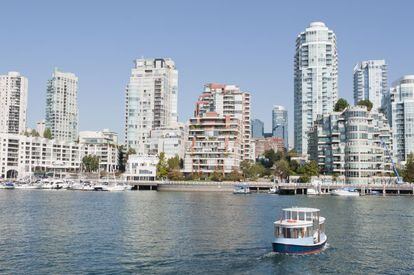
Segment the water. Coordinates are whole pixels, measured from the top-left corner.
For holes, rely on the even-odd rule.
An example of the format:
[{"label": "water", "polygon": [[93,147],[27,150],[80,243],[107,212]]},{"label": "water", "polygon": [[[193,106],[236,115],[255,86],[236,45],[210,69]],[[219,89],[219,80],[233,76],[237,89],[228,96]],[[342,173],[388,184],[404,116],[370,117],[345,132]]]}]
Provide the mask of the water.
[{"label": "water", "polygon": [[[24,190],[0,190],[0,273],[60,274],[99,273],[121,274],[186,273],[236,273],[240,274],[297,273],[414,273],[414,201],[412,197],[369,197],[351,198],[331,197],[281,196],[264,194],[238,195],[219,193],[141,192],[125,192],[121,193]],[[281,208],[291,206],[303,206],[320,208],[327,221],[328,248],[316,255],[298,256],[279,255],[271,252],[271,244],[273,232],[273,221],[279,217]]]}]

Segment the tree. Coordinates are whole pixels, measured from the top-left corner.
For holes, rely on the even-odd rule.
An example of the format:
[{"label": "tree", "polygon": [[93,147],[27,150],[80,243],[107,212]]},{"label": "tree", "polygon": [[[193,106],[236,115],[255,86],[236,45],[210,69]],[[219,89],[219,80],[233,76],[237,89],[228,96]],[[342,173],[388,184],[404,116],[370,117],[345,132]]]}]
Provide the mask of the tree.
[{"label": "tree", "polygon": [[251,161],[247,160],[243,160],[240,164],[240,169],[242,172],[244,178],[247,178],[248,176],[249,170],[252,164]]},{"label": "tree", "polygon": [[297,169],[298,174],[310,177],[319,175],[319,169],[318,164],[314,161],[310,161],[301,166]]},{"label": "tree", "polygon": [[341,112],[346,109],[349,105],[349,104],[346,99],[341,98],[335,103],[334,107],[334,111],[337,112]]},{"label": "tree", "polygon": [[407,156],[407,160],[405,166],[403,170],[403,178],[405,182],[414,182],[414,154],[412,153]]},{"label": "tree", "polygon": [[300,177],[299,177],[298,181],[301,183],[306,183],[310,182],[310,178],[311,179],[309,176],[305,175],[304,175]]},{"label": "tree", "polygon": [[300,165],[299,164],[296,160],[292,160],[289,162],[290,170],[293,172],[297,172],[298,169]]},{"label": "tree", "polygon": [[224,179],[226,181],[231,181],[236,182],[241,180],[242,178],[242,176],[235,168],[231,173],[227,174]]},{"label": "tree", "polygon": [[316,161],[311,161],[305,164],[305,175],[310,176],[318,176],[319,174],[319,169],[318,165]]},{"label": "tree", "polygon": [[99,169],[99,165],[100,161],[98,156],[92,155],[87,155],[83,157],[82,162],[82,163],[84,167],[87,172],[91,172],[95,171]]},{"label": "tree", "polygon": [[52,139],[52,134],[50,129],[48,128],[46,128],[43,134],[43,137],[48,139]]},{"label": "tree", "polygon": [[171,180],[177,181],[185,179],[184,178],[183,173],[179,170],[173,170],[169,172],[168,173],[168,178]]},{"label": "tree", "polygon": [[270,168],[271,167],[272,167],[274,163],[274,162],[278,160],[277,157],[278,157],[276,153],[273,149],[272,149],[265,151],[264,155],[266,159],[268,159],[271,164]]},{"label": "tree", "polygon": [[40,136],[38,132],[37,131],[33,129],[31,132],[31,136],[35,137],[39,137]]},{"label": "tree", "polygon": [[265,170],[265,168],[259,163],[254,164],[251,161],[245,160],[243,161],[242,161],[240,165],[240,169],[242,170],[243,176],[245,178],[254,179],[252,180],[256,179],[264,174]]},{"label": "tree", "polygon": [[180,159],[178,155],[175,156],[175,157],[168,159],[167,163],[168,165],[168,169],[169,171],[178,170],[180,169]]},{"label": "tree", "polygon": [[157,178],[159,178],[164,179],[168,174],[168,166],[167,162],[165,158],[165,153],[163,152],[161,152],[159,156],[159,161],[156,167],[157,169],[156,174],[157,172]]},{"label": "tree", "polygon": [[250,179],[255,180],[263,175],[265,171],[265,169],[262,164],[256,163],[251,166],[248,173]]},{"label": "tree", "polygon": [[218,181],[219,182],[223,180],[224,179],[224,175],[223,175],[222,171],[218,170],[217,168],[210,176],[210,180],[214,181]]},{"label": "tree", "polygon": [[370,100],[366,99],[365,100],[361,100],[356,104],[359,106],[366,106],[368,111],[372,111],[371,110],[373,106],[373,104]]},{"label": "tree", "polygon": [[275,175],[279,177],[281,180],[289,177],[291,173],[290,166],[288,162],[286,160],[282,159],[282,160],[277,161],[275,165]]}]

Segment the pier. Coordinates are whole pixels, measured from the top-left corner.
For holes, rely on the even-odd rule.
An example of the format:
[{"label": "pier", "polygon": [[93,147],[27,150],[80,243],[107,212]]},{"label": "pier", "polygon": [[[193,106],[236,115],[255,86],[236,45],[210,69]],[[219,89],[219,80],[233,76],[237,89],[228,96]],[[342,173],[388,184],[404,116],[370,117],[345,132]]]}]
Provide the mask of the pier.
[{"label": "pier", "polygon": [[[268,192],[273,186],[277,187],[281,195],[297,195],[301,194],[306,195],[309,188],[315,189],[323,194],[328,194],[330,191],[346,187],[350,188],[354,188],[358,190],[362,196],[367,195],[374,191],[382,195],[414,195],[414,184],[368,184],[362,185],[338,184],[321,184],[317,186],[309,183],[277,183],[275,184],[271,182],[245,182],[252,192]],[[130,181],[129,183],[134,190],[179,191],[197,191],[232,192],[236,182],[220,182],[186,181]]]}]

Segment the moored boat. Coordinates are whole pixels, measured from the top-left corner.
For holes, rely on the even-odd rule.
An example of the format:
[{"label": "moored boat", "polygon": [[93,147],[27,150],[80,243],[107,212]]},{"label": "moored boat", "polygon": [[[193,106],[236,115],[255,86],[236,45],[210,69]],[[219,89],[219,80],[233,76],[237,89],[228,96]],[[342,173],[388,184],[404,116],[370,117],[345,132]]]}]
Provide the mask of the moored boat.
[{"label": "moored boat", "polygon": [[271,194],[277,194],[278,193],[278,189],[277,186],[273,186],[269,189],[268,193]]},{"label": "moored boat", "polygon": [[250,194],[250,189],[248,185],[244,183],[245,184],[239,184],[235,185],[233,190],[233,194]]},{"label": "moored boat", "polygon": [[12,189],[15,189],[15,184],[12,182],[6,182],[0,185],[0,189],[10,189],[8,190]]},{"label": "moored boat", "polygon": [[307,195],[318,195],[319,193],[316,189],[312,188],[308,188],[307,191]]},{"label": "moored boat", "polygon": [[315,253],[323,249],[327,241],[327,237],[324,231],[325,218],[320,216],[320,210],[315,208],[300,208],[295,207],[283,209],[283,215],[281,219],[274,222],[274,239],[272,246],[274,252],[292,254],[304,254]]},{"label": "moored boat", "polygon": [[356,189],[352,188],[342,188],[340,189],[336,189],[331,191],[330,194],[334,196],[360,196],[360,194]]}]

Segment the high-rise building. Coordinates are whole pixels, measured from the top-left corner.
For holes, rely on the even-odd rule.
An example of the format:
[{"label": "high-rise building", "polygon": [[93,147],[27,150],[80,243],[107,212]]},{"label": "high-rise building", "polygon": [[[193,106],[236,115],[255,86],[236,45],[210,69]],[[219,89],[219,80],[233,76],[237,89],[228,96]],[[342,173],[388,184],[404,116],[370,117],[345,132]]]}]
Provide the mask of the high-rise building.
[{"label": "high-rise building", "polygon": [[391,84],[392,86],[383,99],[383,109],[386,114],[393,131],[394,147],[394,153],[399,161],[406,161],[407,157],[410,153],[414,153],[414,75],[406,75]]},{"label": "high-rise building", "polygon": [[243,131],[241,144],[242,154],[241,152],[242,159],[254,159],[254,155],[252,151],[251,142],[251,131],[250,108],[250,94],[240,90],[240,88],[235,85],[229,85],[213,83],[205,85],[204,91],[199,98],[196,105],[196,109],[194,113],[195,117],[202,116],[208,112],[215,112],[220,116],[229,116],[238,119],[242,124],[242,131]]},{"label": "high-rise building", "polygon": [[239,169],[243,155],[242,151],[243,129],[243,125],[239,119],[229,115],[220,115],[216,112],[210,111],[198,116],[194,117],[189,120],[189,131],[184,162],[184,173],[200,173],[208,175],[214,172],[218,172],[226,174]]},{"label": "high-rise building", "polygon": [[351,184],[364,184],[378,182],[383,182],[390,179],[393,174],[392,165],[392,148],[393,144],[391,130],[384,115],[374,108],[369,112],[365,106],[354,106],[346,109],[342,112],[333,112],[329,115],[320,116],[312,128],[309,135],[309,153],[310,159],[317,162],[323,174],[328,174],[335,175]]},{"label": "high-rise building", "polygon": [[260,138],[264,137],[264,124],[261,120],[257,119],[253,119],[251,122],[251,134],[252,138]]},{"label": "high-rise building", "polygon": [[78,134],[78,108],[77,103],[78,83],[78,79],[75,74],[67,72],[62,72],[57,69],[55,69],[50,80],[48,82],[46,100],[46,116],[45,120],[46,128],[49,128],[54,139],[65,141],[76,141]]},{"label": "high-rise building", "polygon": [[178,85],[178,71],[176,70],[174,61],[168,58],[160,59],[139,59],[135,60],[135,65],[131,72],[129,83],[126,88],[125,127],[125,143],[127,147],[135,149],[138,155],[148,154],[149,148],[148,140],[152,129],[170,127],[176,126],[178,120],[177,107]]},{"label": "high-rise building", "polygon": [[336,43],[336,37],[333,31],[327,28],[323,22],[313,22],[305,31],[300,33],[296,40],[296,51],[294,59],[294,134],[295,148],[298,153],[307,155],[308,131],[312,126],[318,115],[328,114],[333,111],[333,107],[338,98],[338,61]]},{"label": "high-rise building", "polygon": [[364,100],[368,100],[372,102],[375,109],[381,108],[381,104],[383,95],[387,92],[387,66],[385,60],[370,60],[366,61],[363,61],[357,64],[354,68],[354,84],[353,88],[354,94],[354,104],[356,105],[359,101]]},{"label": "high-rise building", "polygon": [[1,106],[0,111],[0,133],[18,134],[24,132],[26,129],[27,95],[28,91],[28,81],[26,77],[22,76],[17,72],[10,72],[6,75],[0,75],[0,102]]},{"label": "high-rise building", "polygon": [[286,109],[282,106],[275,105],[272,110],[272,136],[274,137],[278,137],[282,139],[285,147],[288,151],[288,114]]}]

